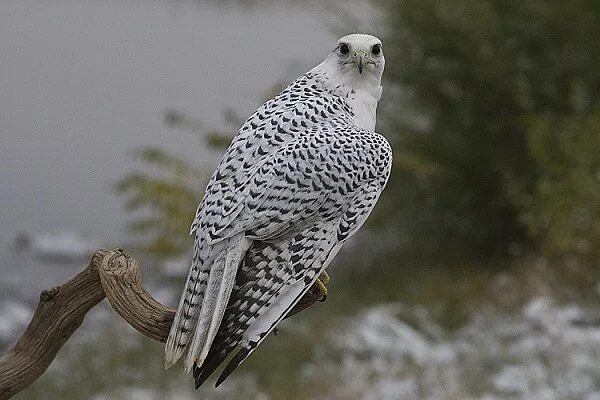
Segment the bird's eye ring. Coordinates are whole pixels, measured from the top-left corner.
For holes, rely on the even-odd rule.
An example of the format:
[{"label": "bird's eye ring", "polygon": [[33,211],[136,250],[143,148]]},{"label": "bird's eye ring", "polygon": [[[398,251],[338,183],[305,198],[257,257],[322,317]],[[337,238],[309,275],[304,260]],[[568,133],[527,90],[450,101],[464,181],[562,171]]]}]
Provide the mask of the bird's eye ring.
[{"label": "bird's eye ring", "polygon": [[381,49],[381,45],[379,44],[375,44],[372,48],[372,50],[371,48],[372,53],[376,55],[380,53]]},{"label": "bird's eye ring", "polygon": [[346,55],[344,54],[348,54],[350,50],[348,45],[347,44],[343,44],[341,45],[340,46],[340,53]]}]

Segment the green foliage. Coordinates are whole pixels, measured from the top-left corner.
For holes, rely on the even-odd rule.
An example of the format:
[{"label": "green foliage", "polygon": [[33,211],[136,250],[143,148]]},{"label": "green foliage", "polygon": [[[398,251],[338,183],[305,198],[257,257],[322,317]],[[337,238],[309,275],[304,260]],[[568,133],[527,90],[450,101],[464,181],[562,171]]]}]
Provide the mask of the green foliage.
[{"label": "green foliage", "polygon": [[136,216],[128,224],[128,228],[136,237],[138,251],[160,258],[178,254],[187,250],[191,246],[184,228],[190,225],[197,205],[202,195],[199,182],[206,179],[205,174],[179,157],[164,150],[150,147],[146,147],[133,152],[134,157],[144,166],[142,170],[129,173],[119,180],[114,186],[116,192],[126,197],[125,208]]},{"label": "green foliage", "polygon": [[[191,248],[191,241],[187,232],[203,194],[203,182],[207,181],[209,172],[198,166],[190,163],[180,156],[159,148],[146,146],[135,151],[131,154],[141,167],[137,170],[129,173],[117,181],[114,186],[115,192],[125,198],[124,208],[133,215],[127,226],[128,230],[134,235],[136,249],[159,260],[165,258],[180,255]],[[218,131],[208,131],[204,129],[201,122],[173,110],[166,110],[165,115],[165,123],[170,127],[190,131],[208,143],[209,148],[226,149],[232,135]],[[231,110],[225,110],[224,119],[227,124],[234,126],[241,124],[241,118]]]},{"label": "green foliage", "polygon": [[[383,1],[386,29],[384,40],[386,56],[386,97],[381,101],[385,108],[379,129],[392,138],[395,149],[396,166],[384,202],[378,211],[385,214],[385,221],[406,235],[401,245],[417,251],[481,255],[501,254],[513,243],[526,245],[538,230],[533,227],[543,214],[557,212],[522,200],[527,196],[535,199],[550,172],[531,143],[541,136],[540,129],[528,125],[532,117],[540,115],[557,118],[588,114],[600,98],[600,46],[595,42],[600,34],[600,3],[593,1],[503,1],[455,0],[443,2],[432,0]],[[584,147],[593,144],[583,137],[570,144]],[[578,167],[569,160],[562,167],[568,169]]]},{"label": "green foliage", "polygon": [[530,152],[536,161],[540,175],[532,195],[523,197],[524,219],[532,235],[539,239],[547,252],[556,254],[573,253],[598,255],[600,246],[600,156],[598,152],[600,148],[600,111],[587,115],[559,118],[545,116],[532,119],[528,137]]}]

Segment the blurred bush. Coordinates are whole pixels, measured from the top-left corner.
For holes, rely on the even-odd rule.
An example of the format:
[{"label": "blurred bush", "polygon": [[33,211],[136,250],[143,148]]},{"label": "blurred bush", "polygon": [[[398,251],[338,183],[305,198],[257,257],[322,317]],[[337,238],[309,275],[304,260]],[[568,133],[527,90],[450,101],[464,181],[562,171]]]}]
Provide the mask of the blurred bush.
[{"label": "blurred bush", "polygon": [[[133,215],[126,228],[135,236],[136,250],[154,258],[158,261],[183,254],[191,248],[191,240],[188,233],[198,205],[203,195],[203,186],[210,176],[210,171],[204,170],[201,166],[188,162],[180,156],[160,148],[146,146],[132,151],[132,156],[141,167],[123,176],[114,185],[115,192],[125,198],[125,208]],[[198,136],[202,145],[217,149],[227,148],[233,134],[204,129],[201,122],[173,110],[167,110],[164,114],[164,119],[167,126],[188,131]],[[235,126],[234,132],[243,121],[230,109],[224,111],[223,116],[227,125]]]},{"label": "blurred bush", "polygon": [[596,256],[600,251],[600,111],[565,117],[543,116],[532,118],[528,132],[528,148],[531,155],[535,160],[539,175],[532,193],[523,193],[516,197],[522,201],[523,219],[528,226],[530,235],[538,240],[547,254],[578,254]]},{"label": "blurred bush", "polygon": [[593,1],[502,1],[458,0],[442,2],[429,0],[380,1],[387,29],[384,39],[386,58],[386,93],[380,128],[394,142],[396,165],[385,200],[385,207],[377,208],[388,223],[405,234],[400,250],[435,254],[492,256],[542,243],[547,251],[586,251],[598,246],[599,203],[600,193],[597,149],[600,132],[597,110],[600,92],[600,46],[596,43],[600,33],[600,3]]},{"label": "blurred bush", "polygon": [[202,171],[163,149],[151,147],[137,149],[132,156],[143,165],[143,169],[129,173],[119,180],[114,186],[116,192],[126,197],[125,206],[126,210],[134,214],[127,227],[130,232],[136,236],[137,250],[159,259],[183,253],[192,245],[186,234],[186,227],[190,225],[197,205],[203,195],[198,182],[205,180],[205,175]]}]

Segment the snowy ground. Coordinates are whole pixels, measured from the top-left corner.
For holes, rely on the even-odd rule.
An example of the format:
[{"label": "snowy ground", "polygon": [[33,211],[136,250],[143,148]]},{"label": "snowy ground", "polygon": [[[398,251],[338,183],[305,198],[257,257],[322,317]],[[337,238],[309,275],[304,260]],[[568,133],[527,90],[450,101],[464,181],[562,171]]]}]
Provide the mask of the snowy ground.
[{"label": "snowy ground", "polygon": [[[481,310],[462,328],[450,334],[434,323],[424,308],[395,303],[375,306],[328,330],[324,341],[314,347],[312,360],[299,368],[298,382],[307,392],[293,398],[343,400],[358,399],[371,400],[402,399],[406,400],[451,399],[507,400],[528,399],[553,400],[569,399],[600,400],[600,320],[594,312],[575,305],[555,304],[550,298],[533,298],[516,314],[500,314],[492,310]],[[135,361],[129,369],[127,364],[115,367],[125,383],[89,397],[95,400],[114,398],[134,399],[195,398],[189,380],[180,373],[174,381],[164,378],[164,384],[139,385],[146,373],[135,366],[140,361]],[[247,399],[266,400],[272,398],[251,375],[240,373],[219,389],[203,388],[202,398],[219,399]],[[94,361],[98,370],[106,370],[107,359],[92,356],[103,351],[98,349],[91,351],[94,325],[105,325],[112,321],[109,310],[100,308],[91,318],[84,333],[75,337],[71,350],[84,347],[92,357],[80,356],[84,363]],[[0,307],[0,338],[5,341],[15,337],[24,327],[30,315],[27,306],[4,302]],[[63,358],[52,366],[44,384],[56,385],[58,390],[74,378],[71,363]],[[108,329],[119,333],[118,346],[134,354],[146,352],[136,335],[123,326]],[[161,380],[161,370],[149,367],[150,380]],[[73,355],[68,350],[65,357]]]},{"label": "snowy ground", "polygon": [[548,298],[534,298],[516,315],[500,315],[492,310],[482,310],[463,328],[452,334],[447,334],[427,317],[427,313],[422,309],[410,310],[400,304],[383,305],[372,308],[348,322],[342,329],[332,330],[329,335],[330,341],[317,354],[321,355],[304,370],[306,382],[326,380],[334,384],[318,398],[327,399],[403,400],[450,399],[533,399],[546,400],[573,399],[600,400],[600,320],[592,312],[573,305],[558,305]]},{"label": "snowy ground", "polygon": [[[105,302],[91,310],[82,326],[67,343],[42,378],[18,396],[16,400],[43,399],[86,399],[101,400],[114,398],[151,400],[164,398],[250,400],[286,399],[369,400],[401,399],[406,400],[526,400],[560,400],[565,399],[600,400],[600,312],[577,303],[553,300],[553,291],[547,289],[545,297],[534,296],[512,311],[502,311],[491,303],[466,296],[462,301],[473,304],[471,315],[454,330],[446,329],[432,317],[431,310],[424,306],[409,306],[402,302],[375,303],[357,313],[352,305],[339,313],[330,307],[316,308],[286,322],[279,336],[269,339],[220,389],[214,389],[210,383],[195,393],[190,377],[176,367],[166,371],[162,368],[162,346],[142,338],[115,315]],[[10,274],[11,269],[0,270],[0,348],[6,349],[23,332],[31,317],[41,289],[63,282],[80,270],[83,266],[39,263],[20,255],[6,260],[4,266],[27,265],[29,269]],[[144,279],[151,292],[167,304],[176,304],[178,289],[176,284],[170,286],[167,272],[166,278]],[[507,287],[529,294],[512,279]],[[499,293],[511,297],[516,295],[504,288]],[[539,282],[534,274],[529,279]]]}]

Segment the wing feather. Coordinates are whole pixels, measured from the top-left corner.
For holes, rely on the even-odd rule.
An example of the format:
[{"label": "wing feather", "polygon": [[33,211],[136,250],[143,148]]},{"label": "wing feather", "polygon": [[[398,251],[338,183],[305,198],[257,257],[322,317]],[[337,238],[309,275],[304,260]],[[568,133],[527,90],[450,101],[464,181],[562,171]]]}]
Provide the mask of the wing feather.
[{"label": "wing feather", "polygon": [[[385,184],[389,171],[384,162],[366,163],[366,159],[373,156],[377,143],[372,143],[363,151],[343,151],[350,135],[358,136],[366,133],[350,126],[341,139],[333,126],[324,126],[285,145],[273,155],[265,158],[260,168],[261,176],[270,176],[267,189],[261,192],[256,188],[246,189],[245,208],[222,232],[225,237],[242,231],[255,242],[248,252],[240,271],[221,325],[204,363],[194,368],[195,386],[201,385],[228,356],[240,345],[240,350],[229,362],[217,382],[222,382],[264,339],[288,313],[331,261],[345,240],[353,234],[365,221]],[[343,169],[336,162],[346,164]]]}]

